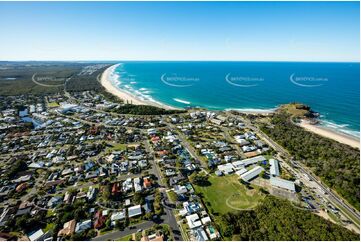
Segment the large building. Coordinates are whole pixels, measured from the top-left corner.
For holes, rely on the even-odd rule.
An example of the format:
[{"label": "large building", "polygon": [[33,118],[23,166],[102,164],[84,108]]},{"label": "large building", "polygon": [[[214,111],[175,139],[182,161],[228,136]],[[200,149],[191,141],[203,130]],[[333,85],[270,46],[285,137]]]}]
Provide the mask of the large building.
[{"label": "large building", "polygon": [[263,167],[257,166],[253,168],[240,176],[243,181],[248,182],[259,175],[262,171],[264,171]]},{"label": "large building", "polygon": [[296,190],[294,182],[279,178],[275,177],[271,177],[270,180],[271,185],[277,187],[285,189],[290,191],[295,192]]},{"label": "large building", "polygon": [[271,159],[269,160],[270,164],[270,174],[273,176],[279,176],[280,174],[279,165],[278,161],[274,159]]}]

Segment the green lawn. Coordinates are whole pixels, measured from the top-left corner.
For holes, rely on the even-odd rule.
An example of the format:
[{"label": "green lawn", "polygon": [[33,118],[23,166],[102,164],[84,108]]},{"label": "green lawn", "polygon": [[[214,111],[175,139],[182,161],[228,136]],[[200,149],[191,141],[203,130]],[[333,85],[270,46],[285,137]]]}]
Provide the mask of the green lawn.
[{"label": "green lawn", "polygon": [[50,102],[49,104],[48,102],[48,107],[51,108],[55,107],[59,107],[59,104],[56,102]]},{"label": "green lawn", "polygon": [[194,186],[196,191],[202,193],[204,198],[203,199],[207,206],[210,211],[218,212],[220,214],[224,214],[228,212],[233,212],[239,210],[250,209],[255,207],[258,203],[264,196],[259,190],[259,188],[252,185],[253,189],[249,189],[238,181],[239,175],[230,175],[218,177],[212,174],[209,178],[210,186]]}]

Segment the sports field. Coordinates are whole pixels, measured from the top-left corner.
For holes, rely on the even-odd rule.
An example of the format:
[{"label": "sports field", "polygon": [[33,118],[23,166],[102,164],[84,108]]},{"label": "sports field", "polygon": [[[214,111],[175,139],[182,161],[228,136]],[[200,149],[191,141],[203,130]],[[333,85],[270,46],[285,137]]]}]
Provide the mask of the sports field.
[{"label": "sports field", "polygon": [[210,186],[195,186],[196,191],[202,193],[204,201],[209,209],[213,209],[213,211],[222,214],[229,212],[233,212],[239,210],[253,209],[258,203],[264,196],[259,190],[259,188],[252,185],[253,189],[249,189],[238,181],[239,177],[238,175],[230,175],[218,177],[212,174],[209,178]]}]

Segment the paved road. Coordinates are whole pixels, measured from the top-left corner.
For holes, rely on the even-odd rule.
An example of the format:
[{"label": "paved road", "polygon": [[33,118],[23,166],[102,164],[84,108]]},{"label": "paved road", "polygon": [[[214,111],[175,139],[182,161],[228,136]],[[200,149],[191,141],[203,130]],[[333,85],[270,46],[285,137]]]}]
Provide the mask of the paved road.
[{"label": "paved road", "polygon": [[135,228],[130,229],[130,227],[125,228],[123,231],[118,231],[110,232],[106,234],[98,236],[90,240],[95,241],[100,241],[115,240],[128,235],[135,233],[140,229],[145,230],[152,227],[155,224],[151,221],[147,221],[140,224],[134,225]]},{"label": "paved road", "polygon": [[[294,164],[305,174],[321,188],[325,192],[329,194],[327,197],[325,194],[319,194],[323,197],[338,207],[342,207],[347,211],[355,217],[352,217],[346,213],[341,210],[341,211],[347,218],[351,219],[358,228],[360,226],[354,222],[359,221],[360,215],[358,211],[350,206],[341,198],[336,194],[328,187],[321,182],[318,177],[312,174],[301,162],[293,161]],[[264,140],[275,150],[284,156],[288,158],[288,160],[292,160],[292,158],[288,151],[278,144],[271,139],[258,128],[251,124],[249,120],[243,119],[244,123],[252,130],[255,132]]]}]

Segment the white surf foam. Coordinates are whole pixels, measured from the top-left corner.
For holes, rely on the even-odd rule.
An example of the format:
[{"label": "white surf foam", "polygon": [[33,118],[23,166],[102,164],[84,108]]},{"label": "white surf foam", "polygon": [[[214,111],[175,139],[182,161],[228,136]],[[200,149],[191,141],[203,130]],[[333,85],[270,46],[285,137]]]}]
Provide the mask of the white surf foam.
[{"label": "white surf foam", "polygon": [[187,105],[191,104],[191,102],[184,100],[176,98],[173,98],[173,100],[180,103],[187,104]]}]

